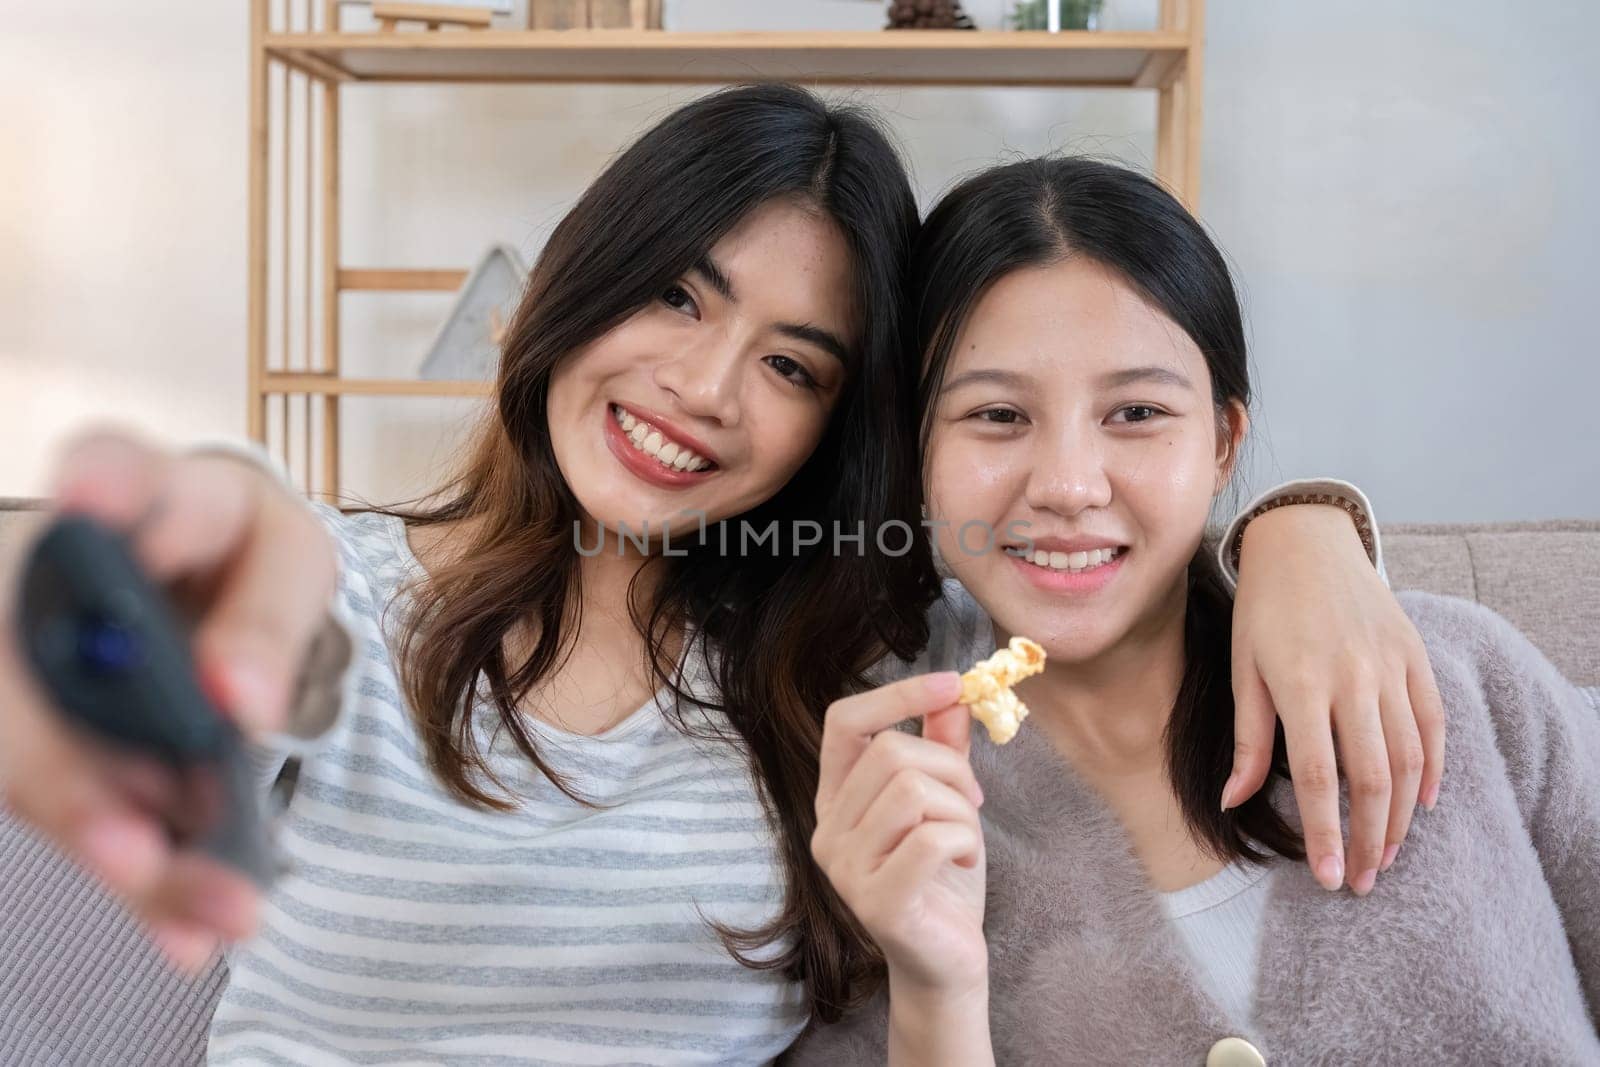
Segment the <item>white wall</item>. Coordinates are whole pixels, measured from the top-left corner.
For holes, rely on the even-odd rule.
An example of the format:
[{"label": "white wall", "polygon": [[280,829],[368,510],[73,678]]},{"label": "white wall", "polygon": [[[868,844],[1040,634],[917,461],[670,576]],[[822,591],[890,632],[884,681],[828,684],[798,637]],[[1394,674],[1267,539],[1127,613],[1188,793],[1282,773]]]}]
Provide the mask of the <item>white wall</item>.
[{"label": "white wall", "polygon": [[[1587,410],[1600,394],[1591,303],[1600,210],[1586,191],[1599,167],[1600,97],[1588,80],[1600,6],[1433,0],[1401,6],[1215,0],[1209,4],[1203,214],[1236,264],[1247,299],[1262,407],[1252,476],[1257,485],[1280,474],[1339,473],[1366,486],[1386,519],[1448,521],[1600,515],[1600,437]],[[247,17],[242,1],[67,5],[0,0],[0,495],[41,491],[50,454],[65,432],[93,415],[115,415],[173,438],[244,430]],[[563,208],[628,138],[700,90],[689,87],[354,87],[345,92],[345,264],[466,267],[490,241],[511,241],[532,257]],[[1067,148],[1149,162],[1154,105],[1143,93],[921,89],[855,93],[891,116],[926,204],[956,177],[1005,155]],[[462,401],[348,400],[344,457],[352,489],[375,498],[417,491],[427,484],[475,406]],[[343,304],[347,371],[362,374],[412,374],[449,299],[352,295]],[[675,25],[879,25],[876,5],[858,0],[787,0],[783,5],[686,0],[674,10]],[[1154,0],[1110,0],[1113,26],[1149,25]],[[992,26],[1005,4],[976,0],[966,7]]]}]

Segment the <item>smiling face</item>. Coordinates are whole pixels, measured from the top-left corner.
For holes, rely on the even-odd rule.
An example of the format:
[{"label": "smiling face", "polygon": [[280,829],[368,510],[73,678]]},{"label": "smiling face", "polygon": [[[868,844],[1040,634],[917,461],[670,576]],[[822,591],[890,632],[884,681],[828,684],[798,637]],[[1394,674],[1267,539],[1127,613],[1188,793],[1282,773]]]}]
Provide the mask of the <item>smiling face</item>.
[{"label": "smiling face", "polygon": [[674,531],[695,529],[698,519],[681,517],[684,511],[704,512],[708,523],[745,512],[772,497],[800,469],[818,444],[844,386],[852,337],[850,252],[836,225],[808,205],[785,197],[751,211],[690,272],[664,289],[657,299],[566,359],[550,379],[548,416],[555,460],[586,516],[615,531],[622,522],[637,532],[647,520],[653,534],[670,521]]},{"label": "smiling face", "polygon": [[[1055,663],[1084,662],[1155,628],[1181,623],[1187,566],[1198,548],[1214,496],[1226,482],[1247,422],[1242,406],[1232,402],[1219,419],[1207,364],[1191,338],[1116,273],[1081,255],[1044,266],[1017,270],[994,283],[977,303],[956,340],[930,419],[927,476],[929,518],[949,523],[936,534],[944,561],[1005,632],[1039,640]],[[994,531],[995,550],[982,554],[978,526],[959,539],[963,523],[986,522]],[[1028,559],[1018,554],[1024,538],[1035,546]]]}]

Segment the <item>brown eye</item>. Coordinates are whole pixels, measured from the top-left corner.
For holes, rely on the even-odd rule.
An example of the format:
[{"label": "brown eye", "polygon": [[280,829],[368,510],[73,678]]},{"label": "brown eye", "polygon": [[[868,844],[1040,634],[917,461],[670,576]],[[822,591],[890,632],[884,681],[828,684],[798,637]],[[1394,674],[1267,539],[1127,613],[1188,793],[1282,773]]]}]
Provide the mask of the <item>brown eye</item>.
[{"label": "brown eye", "polygon": [[1132,405],[1119,410],[1117,414],[1127,416],[1119,421],[1129,423],[1143,423],[1163,413],[1159,409],[1146,405]]},{"label": "brown eye", "polygon": [[687,310],[692,312],[697,310],[692,297],[680,286],[674,285],[669,287],[663,292],[661,299],[666,305],[676,310]]},{"label": "brown eye", "polygon": [[817,387],[817,382],[800,362],[790,357],[779,355],[767,356],[768,365],[773,367],[776,372],[782,377],[798,386],[810,389]]},{"label": "brown eye", "polygon": [[976,417],[983,421],[999,425],[1012,425],[1020,421],[1020,413],[1012,409],[989,409],[976,413]]}]

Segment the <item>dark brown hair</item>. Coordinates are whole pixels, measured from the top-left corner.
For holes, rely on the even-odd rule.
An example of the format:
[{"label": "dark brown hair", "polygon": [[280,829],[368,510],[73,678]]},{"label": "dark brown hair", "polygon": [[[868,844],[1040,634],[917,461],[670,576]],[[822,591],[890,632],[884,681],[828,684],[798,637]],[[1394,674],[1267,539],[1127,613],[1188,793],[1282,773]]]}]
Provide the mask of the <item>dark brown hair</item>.
[{"label": "dark brown hair", "polygon": [[[905,339],[904,280],[917,223],[916,203],[898,156],[866,111],[826,104],[799,88],[775,85],[723,90],[677,110],[616,157],[557,226],[540,256],[505,337],[492,412],[474,439],[460,473],[431,496],[437,507],[371,509],[420,525],[477,519],[472,542],[419,587],[403,631],[402,676],[432,771],[463,802],[505,810],[512,807],[475,742],[469,707],[479,681],[485,683],[501,730],[542,773],[581,802],[541,755],[516,706],[570,651],[580,620],[580,558],[573,537],[580,510],[554,459],[546,408],[552,374],[565,358],[662,295],[749,212],[776,197],[798,197],[836,225],[850,248],[854,331],[848,381],[816,451],[786,486],[754,510],[724,521],[735,544],[741,519],[758,528],[800,519],[870,531],[861,550],[835,553],[831,537],[812,547],[730,557],[718,554],[720,529],[644,564],[658,581],[648,607],[632,612],[655,677],[674,692],[678,725],[687,730],[686,704],[720,709],[748,755],[781,851],[787,891],[782,913],[760,930],[717,930],[736,959],[803,982],[816,1014],[831,1021],[879,968],[880,958],[809,855],[823,713],[829,702],[867,687],[866,669],[888,652],[910,659],[928,640],[924,613],[938,591],[924,538],[900,556],[883,553],[870,532],[895,519],[916,526],[921,491],[915,460],[915,363]],[[664,648],[684,625],[714,650],[720,701],[685,692]],[[535,635],[532,651],[523,662],[508,662],[505,638],[521,622]],[[754,959],[754,950],[782,939],[786,949]]]},{"label": "dark brown hair", "polygon": [[[1187,334],[1208,363],[1217,413],[1234,400],[1247,408],[1251,397],[1246,344],[1238,300],[1225,260],[1200,223],[1159,184],[1122,166],[1080,157],[1038,158],[994,168],[962,183],[937,205],[924,224],[914,257],[912,291],[916,309],[916,340],[925,362],[919,393],[920,409],[928,410],[942,385],[956,339],[973,308],[991,285],[1015,270],[1082,255],[1114,271]],[[1165,736],[1168,774],[1188,824],[1201,846],[1219,859],[1266,860],[1251,840],[1282,856],[1304,859],[1304,842],[1269,803],[1265,788],[1228,812],[1219,811],[1220,792],[1232,768],[1234,711],[1231,675],[1231,599],[1209,544],[1203,544],[1189,566],[1185,632],[1185,670]],[[1272,776],[1288,778],[1286,750],[1280,724],[1272,758]],[[925,450],[929,427],[924,423],[921,441]]]}]

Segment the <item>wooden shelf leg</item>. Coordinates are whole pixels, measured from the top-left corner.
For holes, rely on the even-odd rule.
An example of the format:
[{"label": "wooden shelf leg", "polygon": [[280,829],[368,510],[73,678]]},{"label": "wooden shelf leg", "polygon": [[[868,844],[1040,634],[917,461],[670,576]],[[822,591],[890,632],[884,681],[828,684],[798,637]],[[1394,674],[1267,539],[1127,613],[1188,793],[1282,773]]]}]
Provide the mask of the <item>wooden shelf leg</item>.
[{"label": "wooden shelf leg", "polygon": [[265,445],[267,438],[267,401],[263,389],[266,366],[268,278],[268,237],[269,99],[268,66],[264,43],[268,30],[269,0],[252,0],[250,30],[249,147],[248,193],[249,209],[248,259],[247,382],[247,433],[252,440]]},{"label": "wooden shelf leg", "polygon": [[[340,113],[341,90],[336,83],[325,82],[323,88],[323,109],[321,157],[322,203],[322,336],[320,370],[326,374],[337,377],[341,363],[340,320]],[[340,492],[340,396],[325,395],[320,398],[322,419],[321,490],[326,500],[335,501]],[[337,30],[338,9],[337,0],[326,0],[325,26]]]},{"label": "wooden shelf leg", "polygon": [[1189,201],[1185,186],[1187,171],[1187,140],[1185,136],[1188,92],[1184,72],[1180,66],[1177,75],[1159,92],[1156,139],[1156,170],[1158,179],[1176,196],[1188,205]]},{"label": "wooden shelf leg", "polygon": [[1192,211],[1197,212],[1201,187],[1201,160],[1203,124],[1203,75],[1204,51],[1205,0],[1189,0],[1189,12],[1190,54],[1185,73],[1186,114],[1185,191],[1186,202]]},{"label": "wooden shelf leg", "polygon": [[1198,212],[1201,172],[1202,98],[1203,90],[1204,0],[1162,0],[1160,11],[1161,29],[1187,32],[1191,41],[1184,60],[1169,74],[1167,83],[1161,87],[1158,105],[1156,163],[1157,176],[1192,211]]}]

